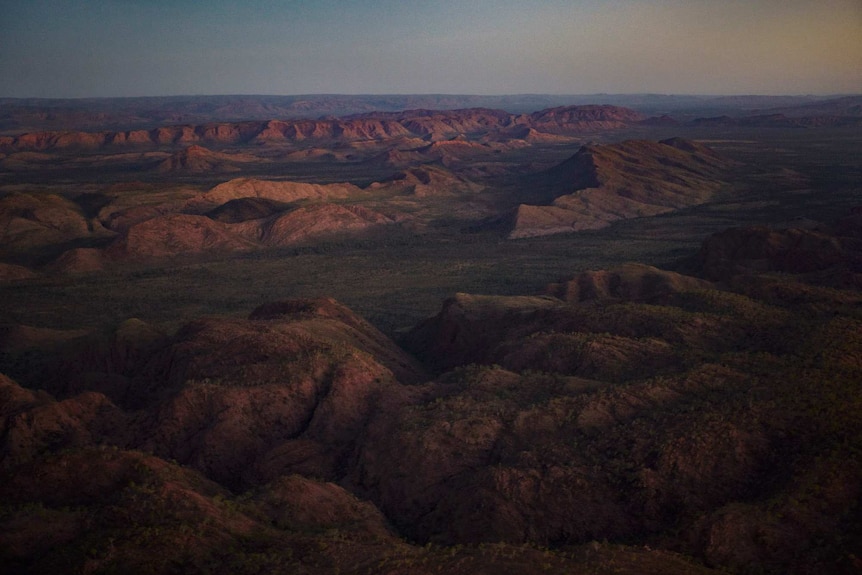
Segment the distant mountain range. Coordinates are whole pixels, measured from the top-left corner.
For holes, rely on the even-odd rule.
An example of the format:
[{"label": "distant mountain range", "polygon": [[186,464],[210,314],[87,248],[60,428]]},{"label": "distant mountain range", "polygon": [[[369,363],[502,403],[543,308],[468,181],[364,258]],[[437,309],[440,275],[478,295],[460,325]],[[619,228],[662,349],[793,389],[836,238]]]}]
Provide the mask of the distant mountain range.
[{"label": "distant mountain range", "polygon": [[646,115],[672,114],[682,120],[726,114],[747,115],[777,109],[784,113],[791,109],[808,107],[809,113],[821,114],[824,106],[836,114],[836,108],[855,108],[855,115],[859,114],[861,96],[703,96],[647,94],[604,94],[570,95],[529,94],[492,96],[431,94],[419,95],[349,95],[319,94],[286,96],[244,95],[66,99],[0,98],[0,133],[8,134],[39,130],[131,129],[150,128],[164,124],[254,120],[315,118],[375,112],[394,112],[419,108],[434,110],[480,107],[502,109],[512,113],[528,113],[547,108],[572,105],[601,104],[630,107]]}]

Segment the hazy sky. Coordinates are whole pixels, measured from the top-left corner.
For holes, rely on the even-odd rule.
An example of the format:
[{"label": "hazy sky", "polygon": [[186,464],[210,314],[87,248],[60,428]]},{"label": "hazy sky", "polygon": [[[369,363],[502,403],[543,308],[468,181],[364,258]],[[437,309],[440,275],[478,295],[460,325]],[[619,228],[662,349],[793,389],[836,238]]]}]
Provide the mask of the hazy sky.
[{"label": "hazy sky", "polygon": [[862,92],[862,0],[319,0],[0,0],[0,96],[31,97],[135,96],[200,94],[417,93],[499,94],[524,93],[832,94]]}]

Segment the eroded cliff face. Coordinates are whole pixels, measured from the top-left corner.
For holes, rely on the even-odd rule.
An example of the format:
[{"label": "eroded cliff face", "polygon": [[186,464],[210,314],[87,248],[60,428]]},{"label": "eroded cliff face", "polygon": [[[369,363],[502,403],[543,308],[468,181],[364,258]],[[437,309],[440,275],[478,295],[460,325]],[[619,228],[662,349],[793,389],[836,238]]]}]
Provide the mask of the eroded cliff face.
[{"label": "eroded cliff face", "polygon": [[411,137],[440,140],[463,134],[486,134],[517,125],[532,127],[540,132],[567,133],[599,129],[616,129],[644,120],[644,116],[630,109],[613,106],[570,106],[549,109],[529,115],[516,115],[500,110],[477,108],[450,111],[416,110],[393,113],[373,113],[337,119],[305,120],[272,120],[264,122],[220,123],[209,124],[166,126],[149,130],[82,132],[75,131],[53,132],[47,131],[0,137],[0,151],[6,152],[27,150],[38,151],[81,148],[100,148],[114,146],[261,143],[340,140],[345,141],[375,140]]}]

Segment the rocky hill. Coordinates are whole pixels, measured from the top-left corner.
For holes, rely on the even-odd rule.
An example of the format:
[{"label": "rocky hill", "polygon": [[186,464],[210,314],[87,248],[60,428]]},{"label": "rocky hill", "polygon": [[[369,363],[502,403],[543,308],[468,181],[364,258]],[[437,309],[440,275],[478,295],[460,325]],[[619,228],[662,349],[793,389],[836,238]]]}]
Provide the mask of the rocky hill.
[{"label": "rocky hill", "polygon": [[725,186],[724,180],[736,163],[720,156],[704,145],[677,138],[659,142],[627,141],[616,144],[584,146],[568,160],[536,178],[537,184],[549,189],[549,194],[555,197],[550,205],[520,205],[512,216],[510,239],[602,228],[617,220],[655,215],[706,202]]},{"label": "rocky hill", "polygon": [[55,194],[39,194],[13,193],[0,199],[0,253],[5,255],[21,253],[91,235],[94,231],[80,207],[66,198]]},{"label": "rocky hill", "polygon": [[133,318],[107,334],[34,329],[22,325],[0,337],[0,361],[20,382],[0,375],[0,557],[22,572],[109,571],[256,572],[260,571],[462,573],[704,573],[724,571],[806,574],[852,573],[858,566],[862,465],[860,444],[862,353],[859,285],[841,281],[862,271],[859,218],[855,213],[804,241],[798,231],[730,230],[707,238],[688,275],[637,264],[579,274],[549,286],[547,296],[456,295],[405,338],[406,352],[359,316],[330,298],[288,300],[264,305],[244,317],[202,317],[169,334]]},{"label": "rocky hill", "polygon": [[216,185],[199,199],[204,202],[214,205],[218,205],[234,199],[247,198],[258,198],[287,203],[295,202],[299,200],[324,200],[343,199],[358,193],[360,189],[355,185],[343,183],[339,184],[313,184],[298,182],[265,180],[250,178],[238,178]]},{"label": "rocky hill", "polygon": [[161,172],[189,172],[193,173],[210,172],[235,172],[241,169],[235,164],[240,163],[256,162],[259,160],[252,156],[241,154],[229,154],[214,152],[202,146],[193,145],[174,153],[157,165],[157,170]]}]

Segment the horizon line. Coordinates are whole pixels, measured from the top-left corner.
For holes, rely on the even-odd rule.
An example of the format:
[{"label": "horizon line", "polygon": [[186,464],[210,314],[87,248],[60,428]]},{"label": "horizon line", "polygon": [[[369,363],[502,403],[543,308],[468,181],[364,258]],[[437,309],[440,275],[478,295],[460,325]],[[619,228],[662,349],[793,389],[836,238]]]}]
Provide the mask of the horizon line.
[{"label": "horizon line", "polygon": [[577,97],[606,96],[617,97],[621,96],[711,98],[731,98],[735,97],[758,98],[773,98],[777,97],[798,98],[834,98],[862,96],[862,92],[810,93],[670,93],[652,92],[596,92],[570,93],[534,92],[491,94],[447,92],[383,93],[357,93],[322,92],[314,93],[277,94],[273,93],[236,93],[139,95],[129,96],[8,96],[0,95],[0,100],[42,100],[46,101],[148,99],[257,97],[278,98],[327,97],[464,97],[491,98],[520,97]]}]

